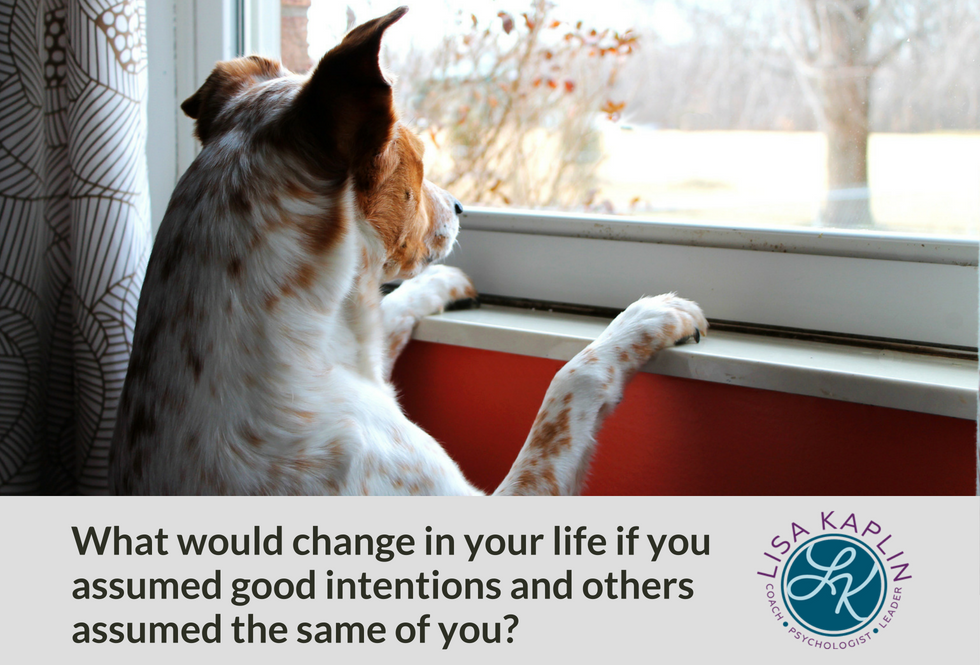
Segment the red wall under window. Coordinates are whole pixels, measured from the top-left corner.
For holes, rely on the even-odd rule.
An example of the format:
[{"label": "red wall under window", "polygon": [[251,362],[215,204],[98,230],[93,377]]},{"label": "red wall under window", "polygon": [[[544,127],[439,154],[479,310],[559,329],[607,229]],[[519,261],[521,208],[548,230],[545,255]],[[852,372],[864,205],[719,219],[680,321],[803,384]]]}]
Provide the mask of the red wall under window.
[{"label": "red wall under window", "polygon": [[[975,494],[976,424],[971,421],[700,381],[640,373],[627,388],[625,398],[601,429],[586,493],[600,495],[912,495]],[[393,375],[408,416],[441,442],[474,485],[491,492],[503,478],[524,441],[552,377],[563,364],[559,361],[413,341],[399,360]]]}]

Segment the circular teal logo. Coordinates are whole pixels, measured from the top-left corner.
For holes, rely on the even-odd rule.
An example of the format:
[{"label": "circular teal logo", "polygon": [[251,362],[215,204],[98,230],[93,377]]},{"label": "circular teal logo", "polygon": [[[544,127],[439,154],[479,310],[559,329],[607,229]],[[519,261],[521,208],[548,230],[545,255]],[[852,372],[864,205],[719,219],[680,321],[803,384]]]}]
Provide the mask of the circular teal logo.
[{"label": "circular teal logo", "polygon": [[829,534],[813,538],[800,545],[791,555],[784,568],[782,579],[782,595],[788,610],[799,623],[814,633],[827,636],[841,636],[859,631],[873,621],[883,606],[887,595],[887,583],[882,562],[870,547],[856,538],[838,534]]}]

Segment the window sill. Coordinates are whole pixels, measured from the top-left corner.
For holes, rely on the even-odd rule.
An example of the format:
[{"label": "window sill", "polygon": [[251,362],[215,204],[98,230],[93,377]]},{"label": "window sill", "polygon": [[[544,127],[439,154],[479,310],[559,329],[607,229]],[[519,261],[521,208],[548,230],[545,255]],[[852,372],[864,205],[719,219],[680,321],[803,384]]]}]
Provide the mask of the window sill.
[{"label": "window sill", "polygon": [[[666,350],[642,368],[646,372],[913,411],[971,420],[976,419],[978,362],[813,342],[765,337],[739,333],[714,331],[699,344],[688,344]],[[608,319],[487,305],[479,309],[455,311],[425,318],[415,330],[416,340],[567,361],[594,339],[607,325]]]}]

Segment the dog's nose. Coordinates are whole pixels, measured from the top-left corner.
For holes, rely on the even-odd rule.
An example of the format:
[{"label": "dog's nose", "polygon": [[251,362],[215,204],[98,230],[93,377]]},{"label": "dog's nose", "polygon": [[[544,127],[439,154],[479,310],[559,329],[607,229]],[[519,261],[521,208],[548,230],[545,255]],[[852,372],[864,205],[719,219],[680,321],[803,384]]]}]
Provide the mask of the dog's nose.
[{"label": "dog's nose", "polygon": [[463,208],[462,204],[458,200],[454,199],[454,209],[456,214],[458,215],[462,214],[464,209]]}]

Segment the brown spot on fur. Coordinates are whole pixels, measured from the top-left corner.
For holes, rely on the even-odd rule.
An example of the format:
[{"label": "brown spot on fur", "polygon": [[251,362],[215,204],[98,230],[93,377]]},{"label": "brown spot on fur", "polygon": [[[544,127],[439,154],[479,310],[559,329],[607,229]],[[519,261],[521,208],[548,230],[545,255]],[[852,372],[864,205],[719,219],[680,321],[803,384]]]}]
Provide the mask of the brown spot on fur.
[{"label": "brown spot on fur", "polygon": [[308,262],[299,268],[295,276],[295,281],[298,287],[303,289],[307,289],[313,285],[318,271],[315,265]]},{"label": "brown spot on fur", "polygon": [[241,281],[243,274],[243,261],[238,257],[233,257],[229,262],[227,268],[228,275],[235,281]]},{"label": "brown spot on fur", "polygon": [[255,447],[260,446],[263,442],[262,440],[252,426],[248,424],[243,424],[239,426],[238,431],[242,439],[249,444]]},{"label": "brown spot on fur", "polygon": [[203,369],[203,361],[199,354],[193,350],[189,349],[187,351],[187,362],[192,370],[194,376],[195,382],[199,382]]},{"label": "brown spot on fur", "polygon": [[245,218],[251,213],[252,207],[252,200],[247,191],[241,188],[237,188],[228,192],[227,197],[227,202],[228,208],[233,215],[238,218]]},{"label": "brown spot on fur", "polygon": [[533,472],[525,468],[518,476],[513,483],[513,490],[515,494],[520,495],[531,493],[537,481],[537,475]]},{"label": "brown spot on fur", "polygon": [[562,449],[569,446],[571,442],[569,427],[569,418],[570,408],[565,407],[554,420],[543,422],[535,427],[528,445],[528,450],[538,451],[543,458],[551,457],[560,453]]},{"label": "brown spot on fur", "polygon": [[557,496],[560,495],[560,491],[559,486],[552,468],[546,468],[541,473],[541,480],[544,486],[541,493],[553,496]]},{"label": "brown spot on fur", "polygon": [[305,217],[300,220],[299,227],[301,235],[301,243],[306,250],[316,256],[322,255],[335,245],[345,228],[345,221],[342,211],[339,207],[328,216],[316,217]]},{"label": "brown spot on fur", "polygon": [[512,486],[513,493],[517,495],[549,495],[556,496],[562,493],[551,464],[543,465],[539,468],[533,468],[537,466],[537,461],[532,458],[528,463],[531,468],[525,468],[517,477]]},{"label": "brown spot on fur", "polygon": [[183,334],[181,340],[181,347],[185,354],[185,361],[192,371],[194,376],[195,382],[198,382],[203,371],[203,359],[198,351],[195,337],[189,328]]},{"label": "brown spot on fur", "polygon": [[305,263],[298,268],[287,280],[281,287],[281,296],[286,297],[296,295],[297,290],[305,290],[312,286],[315,280],[317,273],[317,267],[311,263]]},{"label": "brown spot on fur", "polygon": [[142,438],[152,436],[156,430],[157,424],[155,415],[144,403],[140,402],[135,407],[130,421],[129,436],[129,444],[133,447],[137,447],[137,441]]},{"label": "brown spot on fur", "polygon": [[600,388],[603,393],[607,392],[611,387],[615,377],[616,371],[612,365],[607,368],[607,377],[606,381],[602,384]]}]

